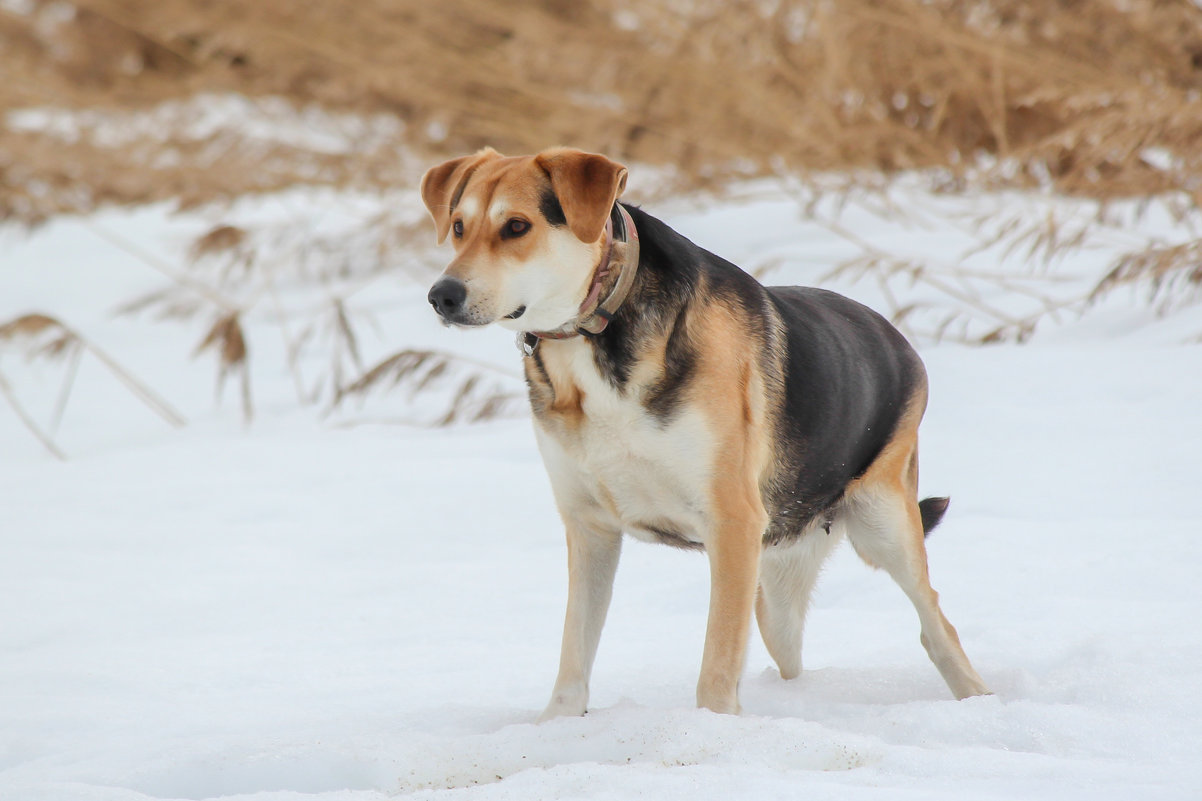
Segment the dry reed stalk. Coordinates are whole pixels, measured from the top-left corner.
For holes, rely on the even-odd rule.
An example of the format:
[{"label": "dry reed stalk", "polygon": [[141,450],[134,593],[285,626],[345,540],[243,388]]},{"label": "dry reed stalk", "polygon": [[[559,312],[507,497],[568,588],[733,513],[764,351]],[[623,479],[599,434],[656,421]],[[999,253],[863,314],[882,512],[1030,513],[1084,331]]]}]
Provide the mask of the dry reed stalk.
[{"label": "dry reed stalk", "polygon": [[240,312],[231,312],[218,317],[193,352],[193,358],[208,350],[212,350],[217,354],[218,364],[218,375],[216,389],[218,399],[220,399],[227,377],[235,372],[239,375],[241,391],[241,403],[244,422],[249,423],[253,418],[253,408],[247,347],[242,325]]},{"label": "dry reed stalk", "polygon": [[[916,194],[911,180],[909,190],[862,191],[853,187],[788,185],[808,220],[851,245],[856,252],[808,280],[820,285],[871,282],[884,298],[880,308],[907,336],[919,341],[951,340],[972,345],[1029,340],[1038,326],[1082,315],[1101,299],[1123,286],[1147,289],[1147,301],[1162,316],[1202,300],[1202,251],[1197,229],[1202,223],[1202,210],[1185,211],[1173,197],[1151,199],[1139,204],[1033,203],[1031,196],[1016,207],[1003,196],[985,206],[946,201],[928,188]],[[902,245],[897,253],[875,242],[877,235],[898,230],[940,230],[965,243],[954,252]],[[1147,214],[1176,221],[1180,230],[1160,233],[1183,241],[1165,242],[1137,224]],[[797,257],[777,255],[748,266],[761,280]],[[843,215],[854,204],[856,224],[845,223]],[[980,256],[1003,267],[979,268]],[[1118,254],[1090,259],[1092,253]]]},{"label": "dry reed stalk", "polygon": [[22,349],[27,359],[67,360],[67,367],[52,414],[51,432],[44,432],[19,402],[9,383],[0,374],[0,391],[24,425],[58,458],[66,458],[51,438],[63,416],[78,373],[79,364],[84,355],[90,355],[106,368],[130,393],[171,426],[180,427],[185,424],[184,418],[165,401],[98,346],[59,320],[47,314],[29,313],[0,324],[0,345],[14,345]]},{"label": "dry reed stalk", "polygon": [[59,460],[65,461],[67,457],[54,442],[50,435],[40,429],[36,422],[20,403],[5,377],[0,372],[0,393],[21,422],[48,451]]},{"label": "dry reed stalk", "polygon": [[387,357],[366,371],[355,381],[339,389],[330,408],[330,412],[352,397],[364,398],[374,390],[407,388],[410,398],[441,385],[453,385],[452,399],[443,414],[433,421],[436,426],[448,426],[458,422],[484,422],[503,415],[525,396],[520,392],[503,390],[488,380],[490,376],[516,381],[515,377],[497,366],[459,355],[435,350],[404,349]]},{"label": "dry reed stalk", "polygon": [[[383,385],[408,387],[410,398],[427,391],[453,391],[437,424],[490,419],[503,411],[515,393],[498,389],[485,378],[505,374],[502,370],[458,356],[427,351],[406,351],[365,370],[358,327],[373,320],[366,309],[351,307],[349,300],[396,262],[390,236],[408,225],[397,226],[374,214],[362,225],[331,235],[298,236],[296,227],[305,228],[304,221],[288,221],[275,237],[270,230],[252,230],[221,223],[197,238],[188,249],[194,258],[187,273],[164,263],[147,261],[174,284],[123,304],[118,313],[156,312],[160,318],[190,320],[207,312],[213,316],[192,356],[215,352],[218,364],[216,391],[220,398],[228,377],[236,375],[240,381],[244,419],[253,418],[249,360],[250,319],[255,318],[257,329],[274,328],[282,338],[298,401],[304,406],[328,401],[327,414],[352,397],[362,397]],[[324,353],[327,367],[314,382],[307,382],[301,370],[301,358]],[[374,254],[374,258],[356,259],[353,254]]]},{"label": "dry reed stalk", "polygon": [[1121,287],[1139,286],[1148,288],[1148,300],[1162,316],[1177,307],[1199,300],[1202,296],[1202,239],[1180,244],[1150,248],[1134,253],[1126,254],[1117,261],[1090,294],[1088,301],[1093,304]]},{"label": "dry reed stalk", "polygon": [[243,244],[247,237],[247,233],[244,229],[227,224],[221,224],[214,227],[193,242],[189,250],[189,255],[192,261],[234,250]]}]

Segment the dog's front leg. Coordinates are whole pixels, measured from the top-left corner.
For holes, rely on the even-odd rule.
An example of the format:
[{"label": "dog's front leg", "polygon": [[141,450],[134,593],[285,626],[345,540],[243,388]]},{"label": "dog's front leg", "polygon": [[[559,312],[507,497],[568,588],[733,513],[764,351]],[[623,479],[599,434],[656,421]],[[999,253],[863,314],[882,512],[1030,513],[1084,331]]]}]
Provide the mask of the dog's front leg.
[{"label": "dog's front leg", "polygon": [[549,703],[540,717],[540,722],[561,716],[579,716],[585,713],[588,701],[588,684],[602,629],[612,594],[612,587],[620,555],[621,531],[600,531],[570,520],[566,524],[569,571],[568,597],[558,677]]},{"label": "dog's front leg", "polygon": [[737,714],[740,710],[738,698],[738,682],[743,669],[757,587],[759,560],[767,516],[758,502],[748,501],[735,505],[740,508],[720,510],[714,534],[706,544],[711,572],[711,592],[708,623],[700,676],[697,688],[697,705],[720,713]]}]

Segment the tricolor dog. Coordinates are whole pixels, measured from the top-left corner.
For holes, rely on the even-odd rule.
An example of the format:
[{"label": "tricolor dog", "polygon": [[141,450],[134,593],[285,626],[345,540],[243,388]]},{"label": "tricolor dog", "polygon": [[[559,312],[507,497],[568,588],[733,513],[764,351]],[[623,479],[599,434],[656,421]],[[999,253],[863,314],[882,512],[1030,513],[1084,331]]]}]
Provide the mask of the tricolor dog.
[{"label": "tricolor dog", "polygon": [[912,601],[921,622],[921,643],[957,698],[987,693],[929,583],[924,538],[946,511],[946,498],[918,499],[917,431],[927,400],[927,377],[919,356],[884,318],[856,302],[827,291],[801,287],[764,287],[741,269],[696,245],[639,208],[619,203],[628,170],[603,156],[564,148],[511,158],[489,149],[432,167],[420,187],[442,243],[450,235],[456,254],[429,292],[429,301],[445,322],[459,326],[499,325],[518,333],[539,445],[568,538],[569,589],[559,674],[542,719],[586,713],[591,669],[608,607],[623,534],[707,553],[712,588],[696,703],[717,712],[738,713],[738,688],[753,612],[763,639],[785,680],[799,675],[804,617],[821,564],[844,534],[864,561],[887,571]]}]

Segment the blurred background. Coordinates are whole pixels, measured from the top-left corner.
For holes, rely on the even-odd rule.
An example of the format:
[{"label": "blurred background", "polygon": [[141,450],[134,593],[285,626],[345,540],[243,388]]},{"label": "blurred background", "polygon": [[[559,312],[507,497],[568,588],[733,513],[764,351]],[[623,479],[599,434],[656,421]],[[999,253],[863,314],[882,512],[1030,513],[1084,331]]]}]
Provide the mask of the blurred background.
[{"label": "blurred background", "polygon": [[[1202,134],[1202,28],[1197,5],[1189,0],[1127,0],[1123,2],[908,0],[707,2],[703,0],[515,0],[501,4],[474,0],[364,0],[355,3],[193,0],[6,0],[0,7],[0,41],[4,70],[0,107],[11,115],[0,133],[1,215],[31,222],[62,210],[85,211],[105,202],[134,203],[170,198],[186,205],[298,183],[389,188],[412,178],[398,149],[424,162],[490,145],[504,152],[528,152],[560,142],[667,169],[675,187],[713,186],[732,178],[832,170],[942,168],[954,180],[976,179],[1109,198],[1180,190],[1197,202]],[[246,117],[269,116],[283,104],[297,113],[361,117],[363,140],[342,153],[301,137],[264,147]],[[12,111],[32,107],[91,113],[72,126],[34,126]],[[236,96],[263,107],[259,112],[207,111],[204,96]],[[121,126],[135,112],[153,112],[142,124]]]},{"label": "blurred background", "polygon": [[[424,390],[441,383],[449,394],[428,422],[488,417],[521,393],[490,384],[492,372],[395,331],[371,354],[362,333],[389,304],[378,292],[399,277],[414,297],[440,265],[414,188],[425,166],[488,145],[511,154],[565,144],[606,153],[633,166],[630,199],[668,211],[718,210],[688,234],[738,229],[743,237],[694,237],[768,280],[832,285],[882,309],[916,341],[1017,342],[1090,313],[1116,294],[1145,317],[1121,319],[1123,330],[1195,310],[1202,282],[1199,209],[1202,192],[1202,13],[1192,0],[923,0],[643,0],[441,0],[362,0],[354,3],[196,0],[0,0],[0,213],[11,254],[16,231],[67,218],[84,219],[115,260],[141,264],[159,282],[111,299],[104,314],[183,324],[190,350],[216,359],[219,385],[240,383],[243,415],[253,415],[251,352],[292,376],[297,402],[329,411],[346,397],[385,386]],[[64,359],[92,344],[79,307],[30,296],[37,309],[17,305],[13,291],[0,315],[0,349]],[[772,234],[746,222],[767,195],[789,206],[787,235],[817,243],[809,252],[772,245]],[[105,223],[93,215],[119,208],[155,208],[186,229],[161,244],[163,223]],[[1198,341],[1202,326],[1184,322],[1171,330],[1173,341]],[[12,385],[18,368],[0,363]]]}]

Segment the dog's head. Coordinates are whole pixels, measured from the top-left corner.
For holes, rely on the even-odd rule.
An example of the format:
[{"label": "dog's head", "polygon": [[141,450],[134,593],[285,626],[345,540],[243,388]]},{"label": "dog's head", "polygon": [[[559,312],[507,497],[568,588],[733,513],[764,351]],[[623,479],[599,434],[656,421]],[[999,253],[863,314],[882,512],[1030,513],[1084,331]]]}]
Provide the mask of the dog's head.
[{"label": "dog's head", "polygon": [[446,162],[428,170],[421,181],[421,195],[435,222],[439,244],[451,235],[456,255],[430,290],[428,299],[445,322],[469,327],[497,323],[517,331],[551,330],[574,318],[590,289],[593,273],[600,260],[606,222],[614,203],[626,186],[627,168],[603,156],[570,149],[552,149],[532,156],[504,157],[490,148]]}]

